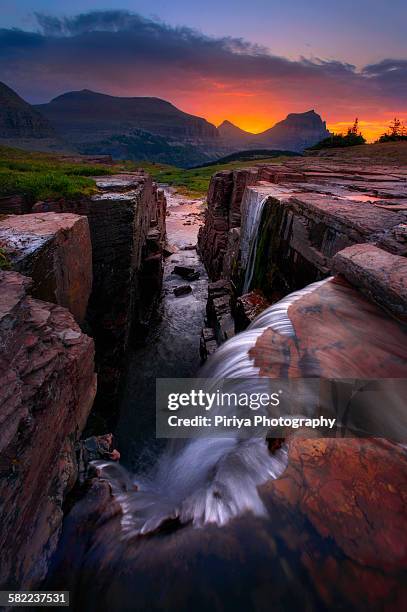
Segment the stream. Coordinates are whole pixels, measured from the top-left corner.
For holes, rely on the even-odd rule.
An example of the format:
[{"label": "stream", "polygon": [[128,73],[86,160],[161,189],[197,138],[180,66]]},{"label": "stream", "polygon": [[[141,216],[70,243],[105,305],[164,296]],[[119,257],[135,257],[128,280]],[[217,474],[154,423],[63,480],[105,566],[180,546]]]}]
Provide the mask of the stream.
[{"label": "stream", "polygon": [[[155,439],[155,378],[189,378],[195,375],[200,365],[199,340],[204,321],[207,295],[208,277],[195,248],[187,248],[196,245],[199,227],[202,223],[203,200],[187,198],[175,193],[169,188],[165,188],[167,203],[167,216],[166,220],[167,244],[176,247],[176,252],[165,259],[164,268],[162,297],[156,318],[153,322],[144,346],[130,351],[129,360],[116,436],[122,459],[121,463],[134,472],[142,471],[154,461],[164,441]],[[189,266],[200,272],[200,278],[190,283],[172,273],[175,265]],[[193,291],[189,294],[177,297],[172,293],[176,286],[190,284]]]}]

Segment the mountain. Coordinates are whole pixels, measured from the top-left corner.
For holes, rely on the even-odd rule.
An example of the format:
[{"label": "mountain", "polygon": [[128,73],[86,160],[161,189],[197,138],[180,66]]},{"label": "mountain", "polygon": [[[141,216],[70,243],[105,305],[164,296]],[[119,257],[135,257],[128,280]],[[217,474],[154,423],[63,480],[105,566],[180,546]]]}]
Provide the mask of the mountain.
[{"label": "mountain", "polygon": [[26,102],[15,92],[4,83],[0,82],[0,138],[5,139],[29,139],[33,138],[37,139],[55,137],[55,132],[50,122],[31,106]]},{"label": "mountain", "polygon": [[255,139],[258,144],[267,145],[267,147],[280,148],[288,149],[294,151],[301,151],[324,138],[328,137],[331,133],[326,129],[326,124],[314,110],[312,110],[302,113],[291,113],[283,120],[277,123],[271,128],[257,135]]},{"label": "mountain", "polygon": [[80,142],[91,137],[94,141],[107,136],[127,133],[135,129],[142,130],[182,144],[204,144],[216,142],[218,138],[216,127],[199,117],[185,113],[166,101],[158,98],[148,97],[117,97],[91,91],[85,90],[66,93],[55,98],[48,103],[36,106],[39,111],[68,139]]},{"label": "mountain", "polygon": [[234,152],[252,150],[288,150],[300,152],[329,135],[325,123],[315,111],[291,114],[271,128],[259,134],[252,134],[241,129],[229,121],[224,121],[218,128],[204,119],[184,112],[165,100],[153,97],[117,97],[84,89],[63,94],[45,104],[30,106],[11,89],[0,82],[0,143],[40,150],[71,150],[89,154],[107,153],[118,159],[148,160],[189,167],[209,162]]},{"label": "mountain", "polygon": [[238,127],[226,119],[222,124],[218,126],[218,132],[221,139],[223,141],[229,145],[237,145],[240,147],[245,144],[250,144],[253,139],[253,134],[250,133]]},{"label": "mountain", "polygon": [[302,113],[294,113],[287,115],[286,119],[279,122],[269,129],[259,134],[252,134],[241,129],[228,121],[224,121],[218,129],[220,133],[223,144],[232,148],[262,149],[266,149],[290,150],[296,152],[300,152],[312,144],[316,143],[330,135],[325,123],[316,112],[312,110]]}]

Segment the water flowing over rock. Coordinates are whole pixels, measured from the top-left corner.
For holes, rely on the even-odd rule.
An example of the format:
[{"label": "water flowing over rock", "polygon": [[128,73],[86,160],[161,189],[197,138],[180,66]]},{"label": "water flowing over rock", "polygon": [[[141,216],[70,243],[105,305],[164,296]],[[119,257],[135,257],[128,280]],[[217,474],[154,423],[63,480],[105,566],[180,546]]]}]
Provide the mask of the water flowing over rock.
[{"label": "water flowing over rock", "polygon": [[357,243],[372,243],[394,254],[407,255],[406,228],[407,176],[402,168],[387,168],[376,165],[365,166],[315,158],[289,160],[283,165],[258,166],[254,169],[248,170],[222,172],[213,176],[209,191],[205,224],[199,235],[199,249],[212,279],[231,278],[240,291],[247,292],[252,287],[262,289],[269,299],[277,299],[291,291],[329,275],[332,267],[332,258],[338,251]]},{"label": "water flowing over rock", "polygon": [[49,560],[56,547],[62,524],[64,499],[75,483],[77,469],[74,447],[86,423],[96,391],[96,376],[94,372],[94,348],[92,339],[83,334],[71,315],[65,308],[35,299],[29,294],[32,281],[17,272],[0,272],[0,423],[1,476],[0,483],[1,560],[0,583],[8,588],[29,589],[45,577]]},{"label": "water flowing over rock", "polygon": [[[400,486],[407,473],[406,449],[387,440],[349,438],[317,439],[291,437],[282,454],[269,454],[264,440],[197,439],[169,446],[150,474],[131,476],[110,463],[100,463],[98,469],[112,487],[113,499],[102,481],[94,484],[93,493],[80,503],[69,517],[51,582],[53,589],[69,582],[77,605],[95,610],[96,595],[107,601],[119,590],[123,598],[120,609],[134,596],[139,604],[159,607],[164,596],[167,608],[207,610],[215,596],[232,607],[253,609],[253,599],[260,610],[281,605],[282,598],[289,609],[300,606],[315,609],[339,606],[354,610],[401,605],[406,593],[402,575],[407,551],[402,537],[406,505]],[[294,293],[264,311],[247,330],[224,343],[208,361],[200,375],[216,380],[225,377],[281,376],[280,366],[288,366],[283,375],[357,377],[407,377],[406,329],[341,279],[327,279]],[[396,430],[406,421],[402,413],[384,416]],[[85,543],[80,536],[84,525],[93,525],[92,536]],[[338,337],[345,345],[338,353]]]}]

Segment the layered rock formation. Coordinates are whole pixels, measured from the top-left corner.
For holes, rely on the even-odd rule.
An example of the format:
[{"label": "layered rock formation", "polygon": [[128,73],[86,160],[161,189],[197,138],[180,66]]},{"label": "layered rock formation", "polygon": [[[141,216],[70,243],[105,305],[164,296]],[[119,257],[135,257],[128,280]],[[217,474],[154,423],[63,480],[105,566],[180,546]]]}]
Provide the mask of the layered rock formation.
[{"label": "layered rock formation", "polygon": [[[247,263],[252,235],[257,232],[259,241],[256,250],[256,261],[252,261],[254,274],[259,273],[258,285],[265,284],[286,293],[327,275],[331,268],[331,261],[336,252],[352,244],[367,242],[374,243],[386,250],[404,256],[407,252],[405,233],[406,229],[407,175],[400,168],[360,167],[310,159],[301,159],[274,166],[259,166],[254,169],[227,171],[214,175],[209,191],[205,225],[199,235],[199,248],[212,278],[229,277],[242,281],[241,273]],[[253,218],[262,200],[262,209],[258,219]],[[256,229],[251,226],[252,222],[257,222]]]},{"label": "layered rock formation", "polygon": [[[76,454],[77,443],[92,411],[107,417],[98,425],[106,433],[106,422],[113,417],[126,352],[133,335],[141,339],[161,288],[162,252],[165,240],[166,199],[147,174],[142,172],[97,178],[98,193],[93,196],[70,200],[37,202],[30,211],[19,209],[17,215],[3,216],[0,222],[0,244],[3,256],[13,271],[0,273],[0,420],[2,432],[0,436],[1,464],[0,496],[2,500],[0,545],[2,549],[0,582],[10,588],[28,588],[37,586],[44,577],[60,534],[64,501],[80,473],[84,473],[83,459]],[[96,383],[94,342],[78,326],[73,317],[95,338],[100,391],[95,405]],[[111,438],[105,455],[116,459],[119,454],[111,450]]]},{"label": "layered rock formation", "polygon": [[28,589],[37,586],[46,573],[49,560],[56,546],[62,525],[64,499],[74,484],[77,472],[74,448],[87,420],[96,391],[96,377],[94,371],[94,342],[81,331],[71,314],[60,306],[35,299],[29,294],[32,281],[17,272],[0,272],[0,441],[1,461],[0,466],[1,530],[0,534],[1,558],[0,582],[4,588]]},{"label": "layered rock formation", "polygon": [[31,292],[34,297],[64,306],[71,312],[80,324],[84,321],[92,285],[92,256],[89,229],[87,218],[68,213],[58,214],[49,212],[33,214],[8,216],[0,220],[0,246],[14,269],[32,278],[33,283]]},{"label": "layered rock formation", "polygon": [[[208,205],[204,225],[199,234],[198,247],[212,281],[222,279],[233,282],[232,307],[238,296],[247,293],[252,289],[260,291],[271,304],[289,293],[328,276],[334,271],[342,272],[345,267],[350,280],[392,313],[404,318],[402,307],[394,296],[394,290],[405,273],[404,257],[407,253],[407,174],[403,168],[363,164],[342,163],[310,158],[289,160],[283,164],[220,172],[213,176],[208,193]],[[382,288],[371,289],[378,284],[377,274],[386,270],[386,276],[381,280]],[[390,253],[398,255],[390,264]],[[240,330],[244,319],[238,317]],[[220,344],[220,334],[214,333],[216,338]],[[356,272],[356,263],[363,265]],[[214,330],[220,322],[212,323]]]},{"label": "layered rock formation", "polygon": [[96,409],[108,419],[114,415],[126,351],[133,335],[136,339],[142,339],[143,329],[148,323],[155,300],[159,294],[162,276],[162,250],[165,240],[165,217],[166,201],[163,193],[153,182],[150,176],[142,172],[115,175],[95,179],[99,192],[93,196],[75,200],[40,203],[34,206],[35,210],[69,211],[87,217],[91,235],[93,265],[92,288],[86,319],[91,334],[95,339],[99,381]]}]

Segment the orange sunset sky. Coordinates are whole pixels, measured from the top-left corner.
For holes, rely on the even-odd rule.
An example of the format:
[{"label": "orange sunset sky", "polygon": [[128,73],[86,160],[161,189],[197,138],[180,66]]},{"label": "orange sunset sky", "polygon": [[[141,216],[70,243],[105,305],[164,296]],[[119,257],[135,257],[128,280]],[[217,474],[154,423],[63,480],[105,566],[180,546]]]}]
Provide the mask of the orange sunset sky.
[{"label": "orange sunset sky", "polygon": [[407,8],[406,0],[392,0],[391,6],[381,0],[343,0],[339,2],[293,0],[283,3],[279,0],[205,0],[204,4],[185,0],[157,0],[153,7],[148,0],[121,0],[120,8],[111,0],[75,0],[56,2],[49,0],[3,0],[0,15],[0,78],[30,103],[43,103],[67,91],[87,89],[120,96],[155,96],[169,101],[185,112],[200,116],[217,125],[226,119],[248,131],[257,133],[269,128],[292,112],[303,112],[314,109],[334,132],[346,131],[357,116],[362,133],[370,142],[382,134],[396,115],[407,124],[407,49],[405,31]]}]

